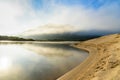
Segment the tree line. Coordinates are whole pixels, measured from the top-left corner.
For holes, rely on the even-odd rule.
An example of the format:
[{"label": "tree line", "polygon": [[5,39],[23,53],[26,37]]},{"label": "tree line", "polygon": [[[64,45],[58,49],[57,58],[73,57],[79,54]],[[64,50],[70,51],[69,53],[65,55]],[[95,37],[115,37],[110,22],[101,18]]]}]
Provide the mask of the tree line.
[{"label": "tree line", "polygon": [[0,35],[0,40],[5,40],[18,41],[35,41],[32,39],[26,39],[14,36],[4,36]]}]

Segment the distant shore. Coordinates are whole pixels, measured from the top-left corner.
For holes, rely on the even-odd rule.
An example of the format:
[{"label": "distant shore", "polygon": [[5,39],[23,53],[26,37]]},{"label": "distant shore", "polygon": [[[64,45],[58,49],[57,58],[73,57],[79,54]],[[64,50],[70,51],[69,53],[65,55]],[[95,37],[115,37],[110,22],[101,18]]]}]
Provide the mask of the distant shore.
[{"label": "distant shore", "polygon": [[0,43],[6,44],[10,44],[8,43],[13,44],[18,44],[16,43],[20,44],[29,43],[27,44],[38,43],[52,43],[65,44],[76,44],[80,42],[81,41],[16,41],[4,40],[0,40]]},{"label": "distant shore", "polygon": [[81,64],[75,68],[64,75],[61,77],[57,79],[60,80],[120,80],[120,34],[116,34],[112,35],[105,36],[95,39],[94,39],[83,42],[73,45],[74,46],[81,49],[85,50],[89,52],[89,57]]}]

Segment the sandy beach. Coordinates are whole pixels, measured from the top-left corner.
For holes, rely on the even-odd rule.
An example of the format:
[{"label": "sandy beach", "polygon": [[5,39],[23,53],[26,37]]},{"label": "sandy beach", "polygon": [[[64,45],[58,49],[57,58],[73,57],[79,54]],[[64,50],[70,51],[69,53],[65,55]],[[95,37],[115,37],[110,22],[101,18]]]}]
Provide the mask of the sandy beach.
[{"label": "sandy beach", "polygon": [[112,34],[114,35],[109,35],[94,39],[86,41],[76,44],[72,45],[73,46],[74,46],[81,49],[85,50],[89,52],[89,54],[88,58],[84,61],[83,62],[83,63],[79,65],[61,77],[57,79],[60,80],[120,80],[120,34]]}]

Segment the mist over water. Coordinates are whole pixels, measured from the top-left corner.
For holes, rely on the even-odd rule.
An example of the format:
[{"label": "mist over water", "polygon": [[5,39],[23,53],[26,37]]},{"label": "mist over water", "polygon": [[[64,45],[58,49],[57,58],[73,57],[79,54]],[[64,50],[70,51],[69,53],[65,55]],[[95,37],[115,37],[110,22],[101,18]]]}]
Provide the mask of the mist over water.
[{"label": "mist over water", "polygon": [[0,44],[0,71],[1,75],[0,76],[0,80],[54,80],[61,76],[78,65],[88,56],[87,52],[80,50],[76,48],[72,47],[67,44],[48,43],[47,43],[35,43],[31,44]]}]

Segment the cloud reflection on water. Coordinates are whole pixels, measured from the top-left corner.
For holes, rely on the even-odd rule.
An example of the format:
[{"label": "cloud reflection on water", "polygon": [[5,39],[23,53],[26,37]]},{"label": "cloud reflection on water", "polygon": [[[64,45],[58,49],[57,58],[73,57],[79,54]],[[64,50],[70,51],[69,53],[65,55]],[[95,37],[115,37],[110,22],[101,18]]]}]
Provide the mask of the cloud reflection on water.
[{"label": "cloud reflection on water", "polygon": [[1,71],[2,75],[0,75],[0,80],[54,80],[60,76],[67,72],[76,66],[86,58],[88,54],[85,54],[87,53],[83,51],[82,50],[80,54],[80,50],[77,49],[69,46],[68,45],[58,44],[25,44],[17,45],[13,44],[15,45],[0,45],[0,62],[2,61],[3,64],[0,64],[0,66],[3,66],[7,68],[4,72],[3,69],[0,67],[3,70],[0,70],[0,73]]}]

